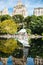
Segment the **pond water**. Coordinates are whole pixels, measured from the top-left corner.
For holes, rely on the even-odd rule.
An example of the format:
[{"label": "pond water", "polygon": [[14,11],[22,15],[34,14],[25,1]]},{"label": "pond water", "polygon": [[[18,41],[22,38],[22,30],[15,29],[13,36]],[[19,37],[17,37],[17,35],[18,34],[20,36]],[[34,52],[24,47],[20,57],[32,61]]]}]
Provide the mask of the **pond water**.
[{"label": "pond water", "polygon": [[[25,65],[34,65],[34,63],[33,58],[27,58],[27,64]],[[12,57],[10,56],[7,61],[7,64],[5,65],[13,65]],[[0,61],[0,65],[3,65],[2,61],[1,63]]]},{"label": "pond water", "polygon": [[[33,58],[29,57],[27,59],[27,64],[25,65],[34,65],[34,63]],[[7,65],[13,65],[12,56],[10,56],[7,61]]]},{"label": "pond water", "polygon": [[[27,64],[25,65],[34,65],[34,63],[33,58],[29,57],[27,59]],[[7,61],[7,65],[13,65],[12,56],[10,56]]]},{"label": "pond water", "polygon": [[[28,57],[27,60],[26,65],[34,65],[34,61],[32,57]],[[7,64],[5,65],[13,65],[12,56],[10,56],[9,58],[8,56]],[[1,63],[0,61],[0,65],[3,65],[2,61]]]},{"label": "pond water", "polygon": [[[12,52],[15,48],[17,48],[17,41],[13,39],[0,39],[0,49],[2,52],[4,51],[4,52]],[[38,40],[36,39],[36,40],[32,40],[32,43],[35,42],[35,44],[32,44],[33,46],[31,47],[31,54],[33,56],[34,54],[32,54],[32,52],[34,52],[34,51],[32,51],[32,50],[35,47],[35,50],[36,50],[36,47],[38,51],[40,51],[41,53],[43,53],[42,51],[43,51],[42,49],[43,49],[43,44],[42,43],[43,43],[42,39],[39,39]],[[26,65],[34,65],[34,61],[33,58],[30,57],[29,58],[27,58],[27,62]],[[12,56],[9,57],[7,61],[7,65],[13,65]],[[3,63],[0,61],[0,65],[3,65]],[[3,56],[3,53],[2,56]],[[16,46],[16,47],[15,47]],[[42,48],[42,49],[41,48]],[[42,51],[41,50],[42,50]],[[1,54],[0,54],[1,55]]]},{"label": "pond water", "polygon": [[[5,57],[9,55],[7,54],[6,55],[4,53],[11,53],[15,50],[14,49],[18,47],[17,42],[15,39],[0,39],[0,50],[1,50],[0,54],[1,56],[5,55],[6,56]],[[3,53],[1,53],[2,51]]]},{"label": "pond water", "polygon": [[25,65],[34,65],[34,61],[32,57],[28,57],[27,60],[27,64]]},{"label": "pond water", "polygon": [[12,56],[10,56],[7,61],[7,65],[13,65]]},{"label": "pond water", "polygon": [[0,60],[0,65],[4,65],[3,64]]}]

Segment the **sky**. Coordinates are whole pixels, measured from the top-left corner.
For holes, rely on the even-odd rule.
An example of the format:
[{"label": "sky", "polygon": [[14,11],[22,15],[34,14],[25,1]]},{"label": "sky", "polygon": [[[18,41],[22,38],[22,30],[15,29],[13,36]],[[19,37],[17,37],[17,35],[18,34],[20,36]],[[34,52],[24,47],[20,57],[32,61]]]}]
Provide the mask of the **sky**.
[{"label": "sky", "polygon": [[[22,0],[22,3],[26,6],[28,14],[29,15],[33,15],[33,12],[34,8],[41,7],[43,7],[43,0]],[[0,11],[4,9],[4,8],[8,8],[9,14],[11,15],[13,11],[14,6],[16,5],[18,0],[0,0]]]}]

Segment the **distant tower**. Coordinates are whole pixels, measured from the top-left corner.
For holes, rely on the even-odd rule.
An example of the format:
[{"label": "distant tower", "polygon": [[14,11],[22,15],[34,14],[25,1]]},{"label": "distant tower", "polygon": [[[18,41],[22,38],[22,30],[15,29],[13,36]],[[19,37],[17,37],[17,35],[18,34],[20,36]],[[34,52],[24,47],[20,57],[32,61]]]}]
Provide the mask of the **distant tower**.
[{"label": "distant tower", "polygon": [[21,14],[22,15],[25,17],[27,16],[27,11],[25,5],[23,5],[21,0],[18,0],[17,4],[14,8],[13,11],[13,15]]},{"label": "distant tower", "polygon": [[18,5],[22,5],[22,1],[20,0],[18,0],[17,6]]},{"label": "distant tower", "polygon": [[7,8],[4,8],[1,12],[0,10],[0,15],[8,15],[9,13]]},{"label": "distant tower", "polygon": [[2,15],[8,15],[9,13],[8,14],[8,9],[6,8],[4,8],[2,12]]}]

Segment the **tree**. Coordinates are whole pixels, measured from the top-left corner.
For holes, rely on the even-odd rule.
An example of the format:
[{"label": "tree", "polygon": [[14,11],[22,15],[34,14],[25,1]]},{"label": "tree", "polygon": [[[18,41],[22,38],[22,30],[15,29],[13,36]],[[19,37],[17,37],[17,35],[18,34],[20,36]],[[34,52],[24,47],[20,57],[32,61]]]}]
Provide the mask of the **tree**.
[{"label": "tree", "polygon": [[34,20],[32,19],[29,25],[29,29],[33,30],[32,31],[32,33],[37,34],[42,34],[43,30],[43,20],[42,19],[40,20],[38,16],[36,20]]},{"label": "tree", "polygon": [[[32,34],[34,34],[43,35],[43,16],[36,16],[38,17],[34,16],[32,16],[31,15],[29,24],[26,24],[29,26],[26,28],[30,29]],[[42,51],[43,47],[43,38],[41,39],[32,39],[30,43],[29,55],[33,57],[34,57],[38,56],[43,57],[43,49]]]},{"label": "tree", "polygon": [[24,22],[27,29],[29,26],[29,25],[31,18],[30,16],[26,16],[28,17],[24,18]]},{"label": "tree", "polygon": [[32,14],[30,21],[34,22],[37,21],[37,16],[33,15]]},{"label": "tree", "polygon": [[2,21],[11,19],[11,16],[7,15],[4,15],[0,16],[0,20],[2,23]]},{"label": "tree", "polygon": [[22,23],[24,18],[22,15],[15,15],[11,18],[14,18],[12,19],[18,23]]},{"label": "tree", "polygon": [[12,20],[6,20],[2,22],[0,26],[0,33],[6,33],[13,34],[17,32],[18,25]]},{"label": "tree", "polygon": [[24,17],[22,15],[18,14],[19,15],[15,15],[11,18],[15,21],[14,22],[18,23],[19,27],[18,28],[18,32],[22,27],[23,29],[23,23]]}]

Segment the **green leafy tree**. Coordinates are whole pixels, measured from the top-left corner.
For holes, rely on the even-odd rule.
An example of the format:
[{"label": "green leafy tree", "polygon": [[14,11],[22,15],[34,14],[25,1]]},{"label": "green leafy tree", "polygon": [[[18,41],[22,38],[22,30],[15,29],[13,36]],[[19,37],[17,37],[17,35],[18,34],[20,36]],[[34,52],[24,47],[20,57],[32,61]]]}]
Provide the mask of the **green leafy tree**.
[{"label": "green leafy tree", "polygon": [[1,17],[0,15],[0,20],[1,22],[5,20],[12,19],[11,16],[7,15],[2,15]]},{"label": "green leafy tree", "polygon": [[22,15],[15,15],[11,18],[14,18],[12,19],[18,23],[22,23],[24,18]]},{"label": "green leafy tree", "polygon": [[[42,34],[43,30],[43,21],[41,17],[41,21],[38,16],[36,20],[34,20],[32,19],[29,25],[29,27],[32,31],[32,33],[38,34]],[[34,19],[35,19],[35,18],[34,17]]]},{"label": "green leafy tree", "polygon": [[18,23],[19,27],[18,28],[18,32],[22,27],[23,29],[23,23],[24,17],[22,15],[18,14],[19,15],[15,15],[11,18],[15,21],[14,22]]},{"label": "green leafy tree", "polygon": [[31,18],[30,16],[26,16],[28,17],[24,18],[24,23],[26,28],[30,27],[29,26],[29,25]]},{"label": "green leafy tree", "polygon": [[1,24],[0,27],[0,33],[8,33],[13,34],[17,32],[17,29],[18,25],[12,20],[6,20],[1,23],[0,24]]}]

